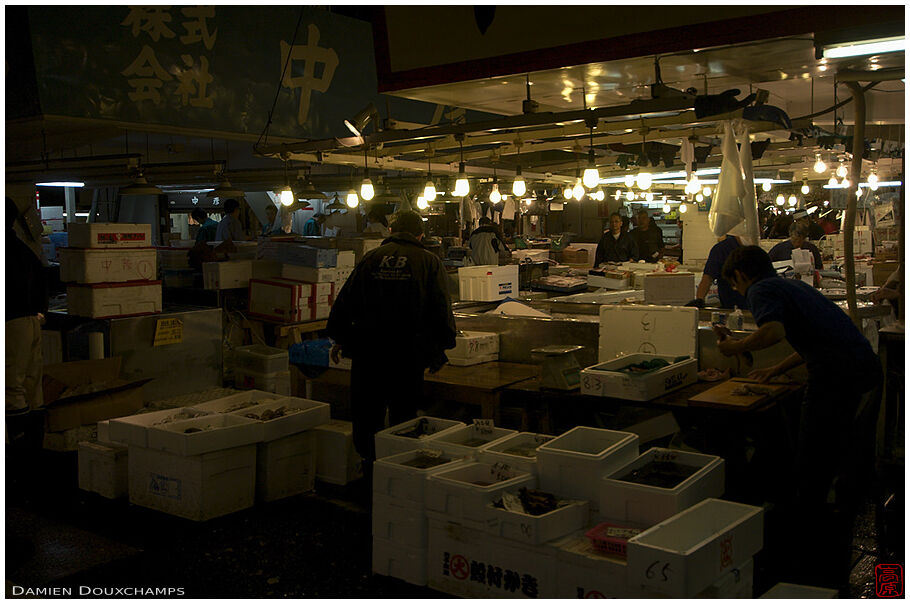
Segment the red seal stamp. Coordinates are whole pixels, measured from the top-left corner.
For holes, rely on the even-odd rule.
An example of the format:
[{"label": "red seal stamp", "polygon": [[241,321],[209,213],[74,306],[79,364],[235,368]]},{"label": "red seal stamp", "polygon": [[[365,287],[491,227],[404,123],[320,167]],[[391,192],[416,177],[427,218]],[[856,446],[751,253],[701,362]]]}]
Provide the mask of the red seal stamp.
[{"label": "red seal stamp", "polygon": [[876,596],[880,598],[897,598],[904,596],[904,588],[903,569],[901,564],[889,563],[876,565],[875,570],[875,580]]}]

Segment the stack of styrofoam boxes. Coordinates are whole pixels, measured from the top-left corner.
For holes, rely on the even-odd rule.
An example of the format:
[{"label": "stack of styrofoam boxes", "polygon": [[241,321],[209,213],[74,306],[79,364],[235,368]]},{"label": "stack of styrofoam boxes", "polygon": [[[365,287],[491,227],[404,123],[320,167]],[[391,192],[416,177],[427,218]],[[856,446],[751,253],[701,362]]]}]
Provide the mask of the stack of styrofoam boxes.
[{"label": "stack of styrofoam boxes", "polygon": [[356,265],[356,256],[354,250],[339,250],[337,256],[336,272],[332,281],[334,285],[334,290],[337,294],[347,280]]},{"label": "stack of styrofoam boxes", "polygon": [[712,247],[716,244],[718,239],[709,227],[707,212],[693,212],[681,214],[683,222],[682,233],[682,242],[683,262],[688,263],[707,258]]},{"label": "stack of styrofoam boxes", "polygon": [[378,247],[382,244],[383,239],[378,237],[340,237],[336,239],[336,244],[339,250],[349,250],[354,252],[355,255],[354,262],[356,266],[367,252]]},{"label": "stack of styrofoam boxes", "polygon": [[[872,236],[872,232],[868,226],[860,225],[854,226],[853,251],[854,255],[871,254],[873,249]],[[828,236],[833,239],[834,247],[834,258],[844,258],[844,233],[839,233]]]},{"label": "stack of styrofoam boxes", "polygon": [[373,514],[372,531],[373,536],[372,567],[375,574],[395,577],[416,585],[426,585],[427,579],[426,573],[428,540],[427,535],[427,517],[424,506],[427,477],[435,473],[462,466],[465,462],[459,458],[436,449],[431,438],[423,444],[424,448],[377,459],[373,467]]},{"label": "stack of styrofoam boxes", "polygon": [[109,499],[119,499],[128,495],[127,447],[121,443],[111,442],[109,427],[109,420],[98,422],[97,435],[97,442],[85,441],[78,442],[78,483],[80,489],[97,493]]},{"label": "stack of styrofoam boxes", "polygon": [[251,279],[249,293],[249,315],[284,322],[300,322],[328,318],[334,298],[334,286],[333,282],[311,283],[281,278],[267,280]]},{"label": "stack of styrofoam boxes", "polygon": [[161,312],[161,282],[157,280],[156,251],[150,244],[150,224],[94,223],[70,223],[68,235],[69,247],[58,249],[61,281],[71,284],[67,286],[67,309],[69,314],[95,318],[104,318]]},{"label": "stack of styrofoam boxes", "polygon": [[312,430],[316,436],[317,458],[316,477],[319,481],[337,485],[345,485],[362,477],[362,459],[356,451],[353,442],[353,434],[351,422],[339,420],[331,420],[330,422],[316,427]]},{"label": "stack of styrofoam boxes", "polygon": [[677,272],[671,273],[663,272],[647,273],[643,279],[644,300],[647,304],[684,305],[695,297],[695,275],[690,272]]},{"label": "stack of styrofoam boxes", "polygon": [[209,262],[203,263],[203,280],[205,289],[213,290],[234,289],[249,287],[253,269],[253,260],[247,259],[218,262]]},{"label": "stack of styrofoam boxes", "polygon": [[162,247],[158,247],[157,252],[158,263],[161,279],[165,287],[192,287],[194,284],[194,270],[189,266],[188,250],[184,248]]},{"label": "stack of styrofoam boxes", "polygon": [[466,425],[432,437],[433,446],[452,456],[471,459],[477,459],[481,450],[486,447],[493,445],[515,434],[515,430],[474,423],[476,424]]},{"label": "stack of styrofoam boxes", "polygon": [[634,434],[583,426],[579,426],[540,446],[537,457],[540,476],[540,486],[542,490],[573,498],[592,502],[592,510],[596,511],[596,505],[600,501],[601,478],[638,458],[638,436]]},{"label": "stack of styrofoam boxes", "polygon": [[288,351],[263,345],[251,345],[235,348],[234,353],[234,376],[236,388],[261,390],[290,396],[290,376],[288,360]]},{"label": "stack of styrofoam boxes", "polygon": [[[377,433],[374,438],[376,457],[378,459],[423,447],[425,440],[449,433],[464,427],[464,423],[459,421],[427,416],[422,416],[383,430]],[[418,436],[410,436],[419,428],[421,434]]]},{"label": "stack of styrofoam boxes", "polygon": [[449,365],[466,366],[497,360],[499,356],[499,334],[494,332],[462,331],[456,336],[454,349],[446,351]]},{"label": "stack of styrofoam boxes", "polygon": [[464,301],[492,301],[501,300],[511,296],[517,296],[519,291],[519,282],[518,265],[507,265],[503,266],[489,265],[481,265],[477,266],[463,267],[458,268],[459,290],[459,298]]},{"label": "stack of styrofoam boxes", "polygon": [[110,423],[111,440],[128,444],[128,472],[129,498],[131,503],[193,520],[201,521],[253,506],[255,491],[256,445],[261,435],[259,424],[253,420],[190,408],[179,408],[114,419]]},{"label": "stack of styrofoam boxes", "polygon": [[313,490],[315,485],[317,456],[316,435],[312,429],[329,421],[330,406],[325,403],[293,397],[287,397],[235,411],[228,414],[254,420],[261,424],[261,434],[256,453],[256,501],[271,501]]}]

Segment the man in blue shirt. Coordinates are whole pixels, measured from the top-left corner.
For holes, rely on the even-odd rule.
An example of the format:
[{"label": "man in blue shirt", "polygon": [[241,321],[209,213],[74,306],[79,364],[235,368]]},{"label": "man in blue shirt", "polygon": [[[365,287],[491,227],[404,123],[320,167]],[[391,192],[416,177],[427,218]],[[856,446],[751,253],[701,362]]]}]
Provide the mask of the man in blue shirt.
[{"label": "man in blue shirt", "polygon": [[218,225],[218,222],[208,217],[207,213],[202,209],[197,207],[192,210],[191,216],[200,226],[197,232],[196,238],[196,242],[203,242],[214,241]]},{"label": "man in blue shirt", "polygon": [[777,277],[769,256],[757,245],[733,249],[723,266],[723,277],[741,294],[745,296],[759,329],[744,339],[726,338],[718,343],[719,351],[728,356],[766,348],[785,338],[796,352],[774,366],[753,371],[749,377],[765,382],[803,363],[808,367],[808,381],[802,406],[795,464],[796,510],[792,520],[801,540],[814,546],[811,557],[800,552],[792,567],[806,584],[842,588],[849,578],[853,520],[861,500],[864,473],[868,476],[873,456],[875,424],[880,401],[881,365],[869,343],[844,311],[806,283]]},{"label": "man in blue shirt", "polygon": [[816,246],[808,241],[808,228],[800,222],[793,222],[789,229],[789,239],[775,245],[768,253],[770,259],[774,262],[788,260],[792,259],[792,253],[794,249],[802,249],[811,251],[813,255],[815,269],[820,270],[823,266],[820,252]]},{"label": "man in blue shirt", "polygon": [[232,198],[227,200],[224,205],[224,216],[218,225],[215,238],[216,241],[245,241],[246,239],[243,228],[239,220],[240,208],[238,200]]},{"label": "man in blue shirt", "polygon": [[735,305],[741,309],[749,309],[748,303],[744,296],[735,291],[723,276],[722,271],[725,262],[732,251],[742,246],[738,238],[729,234],[711,248],[703,272],[703,276],[697,287],[696,298],[686,306],[696,306],[703,309],[705,305],[705,298],[713,281],[717,279],[718,293],[721,308],[733,309]]}]

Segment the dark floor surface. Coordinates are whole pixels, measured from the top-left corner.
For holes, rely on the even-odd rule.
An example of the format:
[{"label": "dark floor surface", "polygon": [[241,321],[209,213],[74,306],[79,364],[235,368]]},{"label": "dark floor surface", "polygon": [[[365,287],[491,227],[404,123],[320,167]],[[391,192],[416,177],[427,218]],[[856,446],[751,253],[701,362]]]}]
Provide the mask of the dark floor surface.
[{"label": "dark floor surface", "polygon": [[[182,587],[184,597],[213,598],[434,598],[450,596],[371,573],[371,519],[356,488],[317,484],[317,492],[272,502],[200,524],[130,504],[125,500],[114,501],[78,489],[76,454],[41,451],[26,468],[7,455],[6,496],[6,575],[8,591],[12,584],[28,588],[69,587],[77,597],[80,587]],[[854,550],[855,565],[850,588],[850,597],[874,597],[874,567],[877,562],[903,562],[903,503],[899,511],[885,513],[870,502],[858,520]],[[761,558],[756,558],[755,592],[760,595],[777,581],[762,571]],[[882,530],[899,537],[883,547]]]}]

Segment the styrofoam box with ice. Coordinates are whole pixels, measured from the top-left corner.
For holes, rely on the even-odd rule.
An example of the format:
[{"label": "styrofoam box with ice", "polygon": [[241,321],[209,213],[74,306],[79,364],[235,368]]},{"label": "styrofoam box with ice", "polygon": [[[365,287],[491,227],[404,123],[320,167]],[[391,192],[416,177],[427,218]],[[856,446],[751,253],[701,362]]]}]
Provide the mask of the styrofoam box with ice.
[{"label": "styrofoam box with ice", "polygon": [[108,433],[110,441],[148,448],[148,431],[150,427],[212,414],[214,411],[193,407],[181,407],[122,417],[109,420]]},{"label": "styrofoam box with ice", "polygon": [[496,536],[534,545],[538,545],[564,536],[585,526],[589,519],[589,501],[572,501],[545,514],[535,515],[503,509],[489,503],[491,521],[487,525],[487,531]]},{"label": "styrofoam box with ice", "polygon": [[517,470],[535,475],[538,475],[537,453],[540,446],[552,440],[553,436],[528,432],[518,432],[488,445],[481,450],[478,456],[479,461],[492,464],[497,463]]},{"label": "styrofoam box with ice", "polygon": [[294,397],[287,397],[229,413],[253,420],[261,423],[261,437],[263,441],[271,441],[311,429],[321,424],[327,423],[330,418],[330,404]]},{"label": "styrofoam box with ice", "polygon": [[428,416],[421,416],[377,432],[374,438],[377,459],[412,450],[432,446],[426,442],[451,431],[465,426],[464,422]]},{"label": "styrofoam box with ice", "polygon": [[474,462],[459,467],[429,475],[425,489],[425,499],[426,509],[446,514],[456,521],[473,523],[477,526],[485,527],[492,517],[490,508],[486,505],[499,499],[504,491],[516,491],[522,487],[533,488],[537,487],[537,478],[527,473],[514,471],[492,465]]},{"label": "styrofoam box with ice", "polygon": [[540,485],[543,490],[578,499],[591,501],[594,507],[599,500],[601,477],[634,460],[638,455],[639,438],[636,434],[583,426],[578,426],[540,446],[537,451],[537,457]]},{"label": "styrofoam box with ice", "polygon": [[517,431],[499,427],[486,427],[474,424],[464,426],[441,435],[433,439],[433,446],[453,456],[477,458],[483,448],[496,444],[502,440],[517,433]]},{"label": "styrofoam box with ice", "polygon": [[148,448],[186,456],[200,455],[209,452],[239,447],[262,441],[262,424],[250,419],[230,414],[213,414],[151,427],[148,433]]},{"label": "styrofoam box with ice", "polygon": [[[655,447],[650,449],[633,461],[603,478],[600,495],[599,513],[602,517],[620,522],[630,522],[647,526],[652,526],[709,497],[720,497],[724,491],[724,461],[721,457]],[[658,485],[622,479],[654,463],[667,464],[694,469],[688,477],[680,478],[673,487],[668,484]]]},{"label": "styrofoam box with ice", "polygon": [[194,404],[191,408],[203,411],[207,411],[217,413],[230,413],[258,405],[279,400],[286,397],[274,393],[260,390],[247,390],[208,401]]},{"label": "styrofoam box with ice", "polygon": [[395,499],[399,505],[405,505],[409,507],[423,509],[425,502],[426,481],[429,475],[459,467],[465,464],[464,460],[448,455],[437,449],[423,448],[377,459],[373,466],[373,493]]}]

